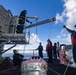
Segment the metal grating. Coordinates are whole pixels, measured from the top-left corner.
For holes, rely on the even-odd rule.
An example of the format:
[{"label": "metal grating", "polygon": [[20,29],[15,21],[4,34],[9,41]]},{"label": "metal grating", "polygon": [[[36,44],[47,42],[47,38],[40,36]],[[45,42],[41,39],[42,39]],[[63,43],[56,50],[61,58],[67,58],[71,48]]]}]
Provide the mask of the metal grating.
[{"label": "metal grating", "polygon": [[21,44],[28,44],[28,42],[25,38],[24,34],[2,34],[2,36],[0,38],[0,42],[2,42],[11,41],[6,44],[12,44],[10,43],[14,44],[12,43]]}]

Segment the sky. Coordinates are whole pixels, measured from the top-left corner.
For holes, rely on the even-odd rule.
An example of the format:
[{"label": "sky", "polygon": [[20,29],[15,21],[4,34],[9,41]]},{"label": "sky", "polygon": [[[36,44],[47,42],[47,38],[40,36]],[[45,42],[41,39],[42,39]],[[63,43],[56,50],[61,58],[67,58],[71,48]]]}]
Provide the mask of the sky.
[{"label": "sky", "polygon": [[[63,25],[66,25],[68,28],[73,29],[74,29],[74,25],[76,24],[76,0],[0,0],[0,5],[3,5],[4,8],[8,10],[9,9],[10,9],[13,15],[19,15],[21,11],[25,9],[26,11],[27,9],[27,16],[38,16],[38,21],[36,22],[38,22],[48,19],[55,17],[56,19],[56,21],[48,23],[35,27],[30,28],[30,45],[26,47],[29,48],[29,47],[32,48],[36,48],[38,46],[39,42],[42,42],[42,44],[44,47],[45,48],[47,43],[47,39],[49,39],[53,42],[51,43],[60,42],[60,44],[71,44],[71,40],[70,33],[67,32],[63,27]],[[31,20],[33,22],[34,20],[35,19]],[[22,46],[19,47],[22,48]]]}]

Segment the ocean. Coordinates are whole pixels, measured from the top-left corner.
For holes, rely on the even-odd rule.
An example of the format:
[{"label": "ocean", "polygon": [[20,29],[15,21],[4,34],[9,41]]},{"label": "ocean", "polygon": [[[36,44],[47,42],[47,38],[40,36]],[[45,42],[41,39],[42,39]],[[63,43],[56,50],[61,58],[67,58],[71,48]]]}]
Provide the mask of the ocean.
[{"label": "ocean", "polygon": [[[26,51],[22,50],[18,52],[23,55],[24,55],[24,59],[28,59],[33,56],[39,56],[37,49],[36,51],[32,50],[24,50]],[[9,58],[13,59],[13,50],[9,51],[5,52],[7,53],[2,54],[3,57],[11,57]],[[47,54],[46,51],[43,51],[43,58],[47,58]]]},{"label": "ocean", "polygon": [[[20,54],[24,55],[24,59],[28,59],[33,56],[39,56],[38,51],[38,50],[33,51],[35,50],[18,50]],[[73,63],[74,64],[69,64],[69,66],[74,67],[76,68],[75,64],[76,65],[74,62],[72,54],[72,50],[71,50],[67,52],[66,51],[67,59]],[[9,50],[11,51],[8,51],[1,55],[4,57],[10,57],[10,59],[13,59],[13,50]],[[48,58],[47,55],[46,51],[44,49],[43,51],[43,58]]]}]

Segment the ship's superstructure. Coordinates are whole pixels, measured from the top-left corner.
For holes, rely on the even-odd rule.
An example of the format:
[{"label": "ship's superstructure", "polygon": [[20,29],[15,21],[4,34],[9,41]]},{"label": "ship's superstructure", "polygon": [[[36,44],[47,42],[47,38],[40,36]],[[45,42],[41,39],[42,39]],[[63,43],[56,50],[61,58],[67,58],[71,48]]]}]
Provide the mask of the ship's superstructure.
[{"label": "ship's superstructure", "polygon": [[17,19],[17,17],[12,15],[11,11],[10,10],[6,10],[1,4],[0,7],[0,54],[3,52],[4,44],[10,43],[8,44],[13,43],[18,44],[22,43],[26,43],[25,37],[24,34],[16,34],[16,27],[17,23],[16,25]]},{"label": "ship's superstructure", "polygon": [[[26,26],[26,22],[23,28],[25,29],[25,33],[17,33],[17,29],[18,25],[20,30],[21,25],[19,24],[18,23],[18,19],[22,19],[21,20],[23,19],[16,15],[14,17],[10,10],[6,10],[1,4],[0,6],[0,55],[5,52],[16,46],[16,44],[28,44],[29,43],[28,39],[29,41],[29,36],[27,41],[26,34],[26,29],[36,26],[51,22],[55,21],[57,19],[53,18],[48,19],[38,22],[37,23],[38,17],[39,16],[28,16],[24,17],[25,19],[25,23],[27,18],[36,19],[36,23],[32,24],[34,23],[31,24],[30,22],[30,25]],[[5,51],[3,49],[5,44],[14,44],[14,45]]]}]

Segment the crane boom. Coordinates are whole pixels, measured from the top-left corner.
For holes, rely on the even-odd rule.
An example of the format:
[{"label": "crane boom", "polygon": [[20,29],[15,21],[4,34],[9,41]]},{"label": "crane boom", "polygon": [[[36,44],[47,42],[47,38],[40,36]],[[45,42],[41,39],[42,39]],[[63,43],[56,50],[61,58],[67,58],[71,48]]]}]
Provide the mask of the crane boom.
[{"label": "crane boom", "polygon": [[24,27],[24,29],[31,28],[32,27],[41,25],[47,23],[52,22],[56,20],[55,18],[51,18],[49,19],[38,22],[34,24],[29,25]]},{"label": "crane boom", "polygon": [[38,16],[26,16],[26,18],[33,18],[38,19]]}]

